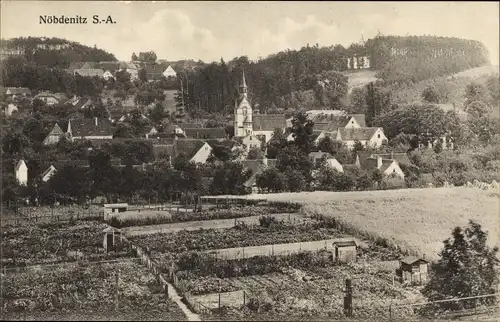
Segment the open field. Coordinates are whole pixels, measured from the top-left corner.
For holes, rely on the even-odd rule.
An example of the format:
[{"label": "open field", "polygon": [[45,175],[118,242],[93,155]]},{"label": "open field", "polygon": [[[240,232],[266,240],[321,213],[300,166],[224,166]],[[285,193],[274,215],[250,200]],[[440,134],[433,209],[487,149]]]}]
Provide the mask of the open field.
[{"label": "open field", "polygon": [[360,71],[352,72],[347,72],[343,74],[348,77],[348,87],[350,92],[353,88],[365,86],[367,84],[371,82],[375,82],[379,79],[374,76],[377,74],[377,71],[367,70],[358,70]]},{"label": "open field", "polygon": [[103,247],[103,239],[104,235],[103,231],[108,225],[94,221],[81,220],[83,221],[68,222],[49,224],[35,224],[19,227],[11,227],[3,228],[1,232],[2,252],[2,264],[7,267],[26,266],[30,265],[45,264],[68,261],[73,261],[77,258],[71,258],[67,252],[82,252],[84,259],[93,261],[117,258],[130,256],[130,252],[127,247],[123,246],[112,252],[106,253]]},{"label": "open field", "polygon": [[[140,264],[131,262],[125,263],[99,264],[83,267],[76,264],[67,265],[36,272],[28,272],[8,274],[2,277],[3,312],[2,317],[8,320],[52,319],[61,320],[180,320],[186,319],[180,308],[165,295],[155,278],[147,269]],[[119,308],[115,311],[115,300],[116,290],[118,290]],[[119,274],[117,286],[115,273]]]},{"label": "open field", "polygon": [[483,76],[494,75],[498,75],[499,73],[499,66],[489,65],[491,66],[485,66],[469,69],[455,74],[449,77],[463,77],[474,78]]},{"label": "open field", "polygon": [[[204,229],[223,229],[232,228],[239,223],[243,223],[247,225],[258,225],[260,216],[250,216],[252,217],[247,217],[231,219],[207,220],[183,222],[168,224],[153,225],[130,227],[123,228],[122,231],[128,236],[134,236],[161,233],[173,233],[185,230],[190,231]],[[292,223],[305,222],[309,219],[297,214],[276,214],[274,215],[269,215],[279,220],[287,221]]]},{"label": "open field", "polygon": [[[499,194],[483,190],[457,187],[457,188],[411,189],[380,191],[348,192],[313,192],[266,194],[266,198],[271,201],[280,201],[297,202],[304,205],[303,211],[306,215],[332,217],[341,223],[344,228],[350,229],[353,233],[374,239],[378,237],[384,238],[394,245],[426,255],[429,259],[436,259],[438,253],[442,247],[443,240],[451,236],[451,232],[454,227],[466,225],[470,219],[477,220],[489,233],[489,245],[499,245],[500,221],[500,201]],[[252,195],[256,198],[262,198],[262,195]]]}]

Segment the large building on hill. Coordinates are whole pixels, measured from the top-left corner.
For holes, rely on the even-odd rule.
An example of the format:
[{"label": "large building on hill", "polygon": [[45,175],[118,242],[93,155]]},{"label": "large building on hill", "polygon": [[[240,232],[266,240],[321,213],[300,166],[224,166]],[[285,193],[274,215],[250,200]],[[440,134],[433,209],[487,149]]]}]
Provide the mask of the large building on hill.
[{"label": "large building on hill", "polygon": [[239,102],[236,102],[234,113],[234,137],[244,138],[252,135],[261,139],[262,141],[267,142],[271,139],[273,132],[277,129],[281,130],[284,132],[286,128],[286,120],[283,114],[281,115],[254,114],[252,107],[248,99],[248,89],[245,78],[244,71],[242,77],[242,82],[239,88],[240,96]]}]

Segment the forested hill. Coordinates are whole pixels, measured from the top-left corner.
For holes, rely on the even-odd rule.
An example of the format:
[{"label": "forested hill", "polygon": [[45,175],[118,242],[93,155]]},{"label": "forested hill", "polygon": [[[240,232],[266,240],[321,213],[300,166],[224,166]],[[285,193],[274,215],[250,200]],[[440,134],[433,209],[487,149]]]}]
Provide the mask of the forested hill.
[{"label": "forested hill", "polygon": [[[487,51],[484,45],[477,41],[453,38],[426,36],[378,36],[363,43],[356,43],[346,48],[340,45],[325,47],[307,45],[299,50],[286,50],[256,61],[251,61],[246,57],[235,58],[231,61],[208,64],[188,74],[189,88],[184,92],[186,96],[184,100],[193,109],[199,106],[204,110],[211,112],[230,112],[234,105],[239,79],[244,68],[251,99],[265,110],[280,108],[296,108],[305,105],[304,101],[310,101],[310,93],[318,83],[326,79],[335,84],[329,91],[330,96],[334,97],[333,101],[340,103],[345,91],[341,77],[331,72],[343,72],[349,69],[348,58],[365,56],[371,60],[370,69],[377,71],[377,77],[386,83],[413,83],[423,80],[448,75],[472,68],[489,64]],[[330,104],[329,108],[336,108],[341,106]],[[321,91],[315,91],[314,95],[321,95]],[[297,94],[303,98],[297,99]],[[309,94],[304,97],[306,90]]]},{"label": "forested hill", "polygon": [[58,38],[34,37],[22,38],[14,38],[6,40],[2,39],[0,43],[0,48],[2,48],[2,56],[12,53],[20,53],[28,62],[32,62],[42,66],[62,68],[67,68],[71,62],[90,61],[117,61],[116,57],[112,54],[98,48],[86,46],[79,43]]}]

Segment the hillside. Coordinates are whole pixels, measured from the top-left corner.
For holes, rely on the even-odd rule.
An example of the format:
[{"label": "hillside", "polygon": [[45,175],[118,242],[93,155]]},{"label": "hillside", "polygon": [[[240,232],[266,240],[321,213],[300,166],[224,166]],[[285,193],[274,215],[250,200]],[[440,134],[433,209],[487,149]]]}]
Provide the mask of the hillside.
[{"label": "hillside", "polygon": [[58,38],[32,37],[22,38],[2,39],[0,41],[2,60],[12,55],[24,57],[28,62],[32,62],[40,66],[46,66],[52,68],[67,68],[71,62],[90,61],[117,61],[116,57],[112,54],[96,47],[91,47],[80,44],[79,43]]}]

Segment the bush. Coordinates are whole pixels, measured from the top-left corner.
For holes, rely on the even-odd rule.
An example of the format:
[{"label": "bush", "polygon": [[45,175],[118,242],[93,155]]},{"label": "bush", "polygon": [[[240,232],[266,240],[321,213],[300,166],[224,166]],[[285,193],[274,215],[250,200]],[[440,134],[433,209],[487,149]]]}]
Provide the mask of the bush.
[{"label": "bush", "polygon": [[266,291],[260,291],[256,293],[248,300],[247,307],[251,310],[257,312],[268,312],[272,310],[275,304],[273,300]]},{"label": "bush", "polygon": [[260,226],[268,228],[269,227],[278,223],[278,222],[275,217],[269,216],[262,216],[259,218],[259,222]]}]

